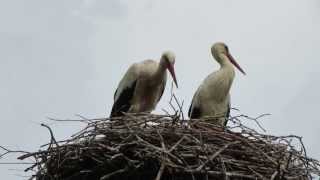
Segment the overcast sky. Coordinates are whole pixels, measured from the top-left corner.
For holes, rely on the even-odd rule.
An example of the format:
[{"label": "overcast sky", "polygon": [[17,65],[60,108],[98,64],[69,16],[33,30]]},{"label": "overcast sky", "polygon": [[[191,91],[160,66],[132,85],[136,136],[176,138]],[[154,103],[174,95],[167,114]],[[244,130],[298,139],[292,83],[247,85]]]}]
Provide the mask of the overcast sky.
[{"label": "overcast sky", "polygon": [[[203,0],[199,1],[185,0],[30,0],[0,0],[0,108],[1,115],[0,144],[13,149],[35,151],[50,139],[46,129],[40,127],[40,123],[44,122],[51,125],[58,139],[67,138],[82,127],[76,123],[54,123],[46,120],[47,116],[63,119],[74,118],[77,113],[89,118],[104,117],[108,115],[113,102],[113,94],[120,79],[131,63],[151,58],[158,59],[164,50],[173,50],[176,55],[176,72],[180,87],[175,92],[179,98],[184,100],[186,112],[194,92],[205,77],[219,67],[211,56],[210,47],[215,41],[224,41],[229,47],[231,53],[246,72],[247,76],[237,73],[231,92],[233,107],[238,107],[245,115],[256,116],[265,112],[273,115],[263,119],[262,124],[271,134],[282,135],[295,134],[303,137],[310,155],[320,160],[320,121],[316,112],[320,106],[319,66],[320,62],[320,0],[270,0],[266,1],[248,0]],[[24,175],[21,166],[0,165],[1,179],[11,180],[26,179],[16,175]],[[157,112],[168,107],[169,87],[157,108]],[[0,160],[2,162],[16,162],[14,156]]]}]

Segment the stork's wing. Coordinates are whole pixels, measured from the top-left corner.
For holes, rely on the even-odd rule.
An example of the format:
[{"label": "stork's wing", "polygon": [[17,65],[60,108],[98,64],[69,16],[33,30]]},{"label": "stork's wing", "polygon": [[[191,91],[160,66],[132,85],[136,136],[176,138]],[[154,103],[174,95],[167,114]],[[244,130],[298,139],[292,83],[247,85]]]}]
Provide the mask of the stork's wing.
[{"label": "stork's wing", "polygon": [[161,87],[161,90],[158,98],[158,102],[159,102],[164,92],[166,83],[164,81],[161,85],[160,89]]},{"label": "stork's wing", "polygon": [[160,87],[161,89],[160,88],[160,93],[158,99],[157,103],[158,102],[159,102],[164,92],[166,85],[167,77],[165,74],[165,76],[162,83]]},{"label": "stork's wing", "polygon": [[224,123],[224,126],[225,128],[228,122],[229,116],[230,118],[231,105],[230,101],[229,101],[226,114],[226,119]]},{"label": "stork's wing", "polygon": [[193,97],[191,104],[189,108],[188,114],[189,118],[194,119],[200,118],[201,114],[201,110],[200,109],[198,99],[197,101],[198,90],[197,90]]},{"label": "stork's wing", "polygon": [[128,70],[120,82],[116,91],[114,95],[114,102],[110,116],[111,117],[115,117],[123,115],[122,112],[128,112],[131,106],[131,101],[133,97],[135,90],[138,78],[138,73],[137,66],[138,65],[134,64]]}]

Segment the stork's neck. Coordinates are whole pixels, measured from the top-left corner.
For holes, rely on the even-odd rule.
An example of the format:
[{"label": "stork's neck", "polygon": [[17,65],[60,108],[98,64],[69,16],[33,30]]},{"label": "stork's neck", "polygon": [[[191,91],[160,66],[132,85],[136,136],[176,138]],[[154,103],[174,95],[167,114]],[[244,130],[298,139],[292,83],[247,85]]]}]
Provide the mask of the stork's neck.
[{"label": "stork's neck", "polygon": [[225,54],[220,54],[218,58],[219,58],[218,61],[221,67],[220,69],[223,70],[230,71],[234,73],[234,67],[230,60],[229,59]]},{"label": "stork's neck", "polygon": [[165,76],[167,67],[166,61],[161,59],[158,66],[156,73],[154,74],[155,78],[155,79],[160,80],[164,77],[162,76]]},{"label": "stork's neck", "polygon": [[224,86],[225,90],[228,91],[229,91],[230,88],[234,78],[235,74],[234,66],[233,65],[229,59],[225,54],[222,54],[218,57],[220,58],[218,62],[219,62],[221,67],[220,66],[219,74],[221,77],[220,79],[223,81],[222,86]]},{"label": "stork's neck", "polygon": [[157,71],[157,73],[162,74],[166,71],[167,67],[167,62],[162,58],[161,57]]},{"label": "stork's neck", "polygon": [[216,59],[220,65],[221,66],[219,70],[213,73],[212,72],[212,76],[215,76],[215,78],[211,78],[209,79],[210,89],[215,89],[215,93],[212,95],[214,99],[218,102],[224,101],[227,97],[229,93],[235,74],[234,68],[232,63],[230,61],[227,56],[223,54],[216,58]]}]

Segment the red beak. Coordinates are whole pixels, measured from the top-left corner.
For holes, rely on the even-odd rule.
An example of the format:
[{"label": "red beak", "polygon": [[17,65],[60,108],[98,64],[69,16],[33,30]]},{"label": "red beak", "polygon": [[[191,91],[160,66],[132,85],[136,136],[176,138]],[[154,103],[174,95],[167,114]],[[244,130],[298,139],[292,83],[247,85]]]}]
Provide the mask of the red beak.
[{"label": "red beak", "polygon": [[168,69],[172,77],[177,88],[178,88],[178,85],[176,77],[175,72],[174,66],[171,64],[169,64],[168,67]]},{"label": "red beak", "polygon": [[246,75],[246,74],[243,70],[235,60],[230,53],[227,53],[227,56],[232,64],[243,74]]}]

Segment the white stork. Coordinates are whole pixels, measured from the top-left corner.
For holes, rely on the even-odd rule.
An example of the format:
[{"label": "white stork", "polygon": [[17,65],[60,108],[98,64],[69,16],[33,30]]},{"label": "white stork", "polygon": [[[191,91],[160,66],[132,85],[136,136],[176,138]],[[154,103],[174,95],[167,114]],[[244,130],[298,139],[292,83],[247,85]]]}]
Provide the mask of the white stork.
[{"label": "white stork", "polygon": [[171,74],[175,84],[178,88],[174,67],[175,61],[175,56],[173,52],[168,51],[163,53],[159,62],[152,60],[146,60],[139,63],[135,63],[131,65],[124,76],[120,82],[116,91],[114,95],[114,102],[110,116],[113,117],[122,116],[124,112],[138,113],[139,112],[150,112],[155,109],[157,104],[161,98],[164,91],[167,79],[167,68]]},{"label": "white stork", "polygon": [[194,95],[188,114],[191,119],[195,119],[204,118],[217,125],[226,126],[227,122],[230,112],[230,96],[229,92],[235,75],[233,64],[241,72],[245,75],[245,73],[232,56],[229,52],[228,47],[223,43],[219,42],[214,44],[211,48],[211,52],[213,56],[217,61],[220,65],[220,69],[214,72],[207,76]]}]

